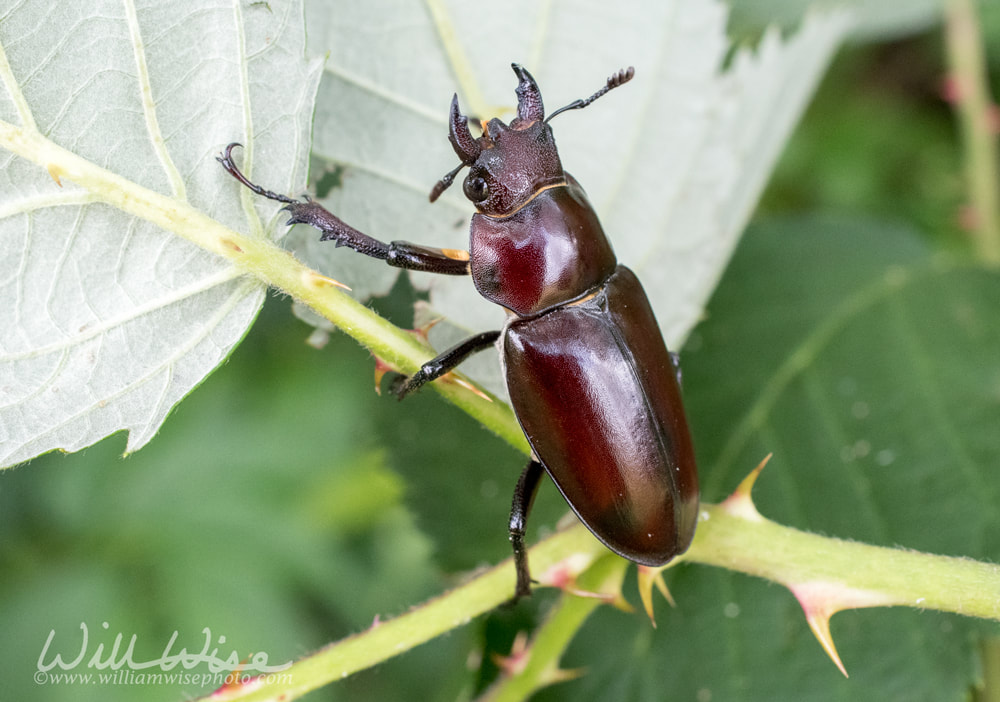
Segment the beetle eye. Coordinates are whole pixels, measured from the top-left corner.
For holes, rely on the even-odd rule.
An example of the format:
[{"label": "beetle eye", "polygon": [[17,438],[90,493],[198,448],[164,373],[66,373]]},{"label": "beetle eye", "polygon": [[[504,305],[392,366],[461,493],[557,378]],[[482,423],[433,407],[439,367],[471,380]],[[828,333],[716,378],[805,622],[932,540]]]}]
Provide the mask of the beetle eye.
[{"label": "beetle eye", "polygon": [[465,179],[463,186],[463,191],[467,198],[473,202],[480,202],[486,199],[489,195],[489,188],[485,180],[481,177],[475,177],[471,176]]}]

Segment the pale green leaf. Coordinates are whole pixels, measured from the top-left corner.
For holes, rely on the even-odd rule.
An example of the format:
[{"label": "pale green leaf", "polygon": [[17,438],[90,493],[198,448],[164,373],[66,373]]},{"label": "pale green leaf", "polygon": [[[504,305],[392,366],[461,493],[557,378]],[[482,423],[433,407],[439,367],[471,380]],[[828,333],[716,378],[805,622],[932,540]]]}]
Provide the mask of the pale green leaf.
[{"label": "pale green leaf", "polygon": [[[301,187],[305,179],[309,123],[319,65],[306,63],[301,7],[297,3],[239,4],[108,2],[75,3],[30,0],[0,9],[0,249],[0,465],[11,465],[52,449],[77,450],[121,429],[129,432],[128,451],[138,449],[152,437],[172,407],[228,355],[255,317],[266,291],[262,283],[242,277],[231,264],[147,220],[140,203],[129,214],[107,202],[138,202],[145,192],[160,196],[180,213],[205,215],[228,226],[264,236],[259,216],[273,217],[274,203],[252,202],[220,169],[214,157],[231,140],[248,144],[245,156],[267,170],[269,179],[279,188]],[[65,177],[69,160],[80,169],[109,174],[114,194],[75,184]],[[56,154],[46,171],[38,154]],[[36,162],[23,155],[33,149]]]},{"label": "pale green leaf", "polygon": [[[512,2],[488,9],[462,2],[378,0],[332,14],[319,0],[307,4],[312,49],[330,52],[318,97],[313,149],[315,159],[340,180],[323,203],[348,222],[373,236],[452,248],[467,248],[470,207],[457,183],[432,206],[426,200],[431,187],[457,160],[446,138],[449,98],[456,90],[465,114],[510,119],[516,104],[511,61],[524,64],[539,82],[548,111],[594,92],[617,68],[635,65],[636,79],[583,111],[566,113],[553,122],[563,164],[586,188],[623,263],[633,268],[643,281],[669,345],[678,347],[700,316],[784,144],[850,21],[845,15],[812,16],[787,41],[769,32],[755,49],[740,52],[727,63],[726,8],[715,1],[586,3]],[[467,333],[502,326],[503,312],[479,299],[469,280],[416,275],[417,286],[430,286],[432,308],[458,328],[436,327],[432,340],[440,349]],[[358,297],[385,293],[397,275],[394,270],[319,242],[314,230],[301,227],[292,236],[297,253],[353,288]],[[495,375],[496,361],[485,357],[462,367],[480,381]]]}]

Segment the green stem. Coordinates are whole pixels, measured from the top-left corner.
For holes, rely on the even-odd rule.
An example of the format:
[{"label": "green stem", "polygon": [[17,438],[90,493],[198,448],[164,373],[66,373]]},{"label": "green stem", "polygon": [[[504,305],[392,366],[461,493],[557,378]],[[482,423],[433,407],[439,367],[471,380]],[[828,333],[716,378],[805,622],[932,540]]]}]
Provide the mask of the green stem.
[{"label": "green stem", "polygon": [[[908,606],[1000,621],[1000,566],[967,559],[933,555],[907,550],[874,546],[807,533],[764,519],[749,519],[728,512],[724,505],[702,505],[702,519],[691,548],[682,560],[721,567],[771,580],[790,587],[819,582],[833,585],[855,594],[849,609],[861,606]],[[857,593],[864,593],[868,596],[857,599]]]},{"label": "green stem", "polygon": [[[868,545],[810,534],[768,520],[735,514],[724,505],[703,505],[700,525],[691,548],[679,561],[712,565],[764,578],[793,587],[799,584],[825,583],[852,597],[848,608],[903,605],[1000,621],[1000,566],[962,559]],[[302,659],[273,680],[233,690],[211,699],[253,702],[275,699],[292,700],[309,691],[372,666],[461,625],[508,600],[516,578],[510,559],[461,586],[395,619],[381,623]],[[567,643],[600,601],[566,594],[531,647],[531,659],[524,671],[498,686],[498,699],[520,699],[548,682]],[[624,561],[608,553],[579,523],[537,544],[530,552],[532,570],[544,581],[547,570],[570,560],[576,568],[597,565],[579,579],[581,588],[603,589],[623,572]]]},{"label": "green stem", "polygon": [[[606,601],[599,597],[583,597],[565,592],[549,612],[545,621],[536,631],[529,649],[525,653],[527,659],[522,669],[497,683],[483,698],[481,702],[514,702],[526,699],[542,687],[576,676],[572,671],[560,671],[559,662],[564,652],[592,612]],[[609,554],[598,559],[575,583],[576,589],[589,593],[599,593],[614,597],[620,593],[628,562]]]},{"label": "green stem", "polygon": [[1000,177],[998,159],[997,135],[990,118],[991,102],[988,92],[983,43],[975,6],[973,0],[949,0],[946,6],[945,40],[950,73],[955,87],[955,104],[959,119],[965,157],[965,173],[973,219],[972,233],[977,255],[982,261],[994,265],[1000,264]]},{"label": "green stem", "polygon": [[[260,702],[277,699],[292,700],[312,690],[393,657],[450,630],[466,624],[473,618],[495,608],[509,599],[513,592],[516,578],[513,562],[509,559],[462,586],[430,601],[394,619],[376,624],[367,630],[342,640],[305,658],[270,678],[212,696],[211,701],[238,700],[245,702]],[[539,575],[571,556],[585,565],[608,553],[583,527],[566,529],[531,548],[530,561],[532,572]]]},{"label": "green stem", "polygon": [[[194,208],[187,202],[157,193],[98,166],[55,144],[32,128],[23,128],[0,121],[0,146],[45,168],[59,182],[69,180],[83,187],[91,197],[150,222],[230,261],[239,272],[252,275],[267,285],[277,288],[313,308],[393,367],[410,374],[432,356],[432,350],[417,341],[414,336],[395,326],[335,287],[330,280],[307,267],[269,239],[246,236],[223,225]],[[527,444],[509,406],[490,397],[483,397],[454,383],[436,382],[434,388],[517,449],[527,452]]]}]

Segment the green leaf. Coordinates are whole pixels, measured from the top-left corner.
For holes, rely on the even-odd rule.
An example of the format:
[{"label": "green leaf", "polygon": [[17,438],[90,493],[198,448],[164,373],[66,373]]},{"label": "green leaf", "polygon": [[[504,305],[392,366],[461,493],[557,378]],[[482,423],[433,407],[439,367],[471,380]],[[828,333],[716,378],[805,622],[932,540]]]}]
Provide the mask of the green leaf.
[{"label": "green leaf", "polygon": [[[266,652],[272,665],[283,664],[336,639],[367,628],[378,615],[387,618],[443,589],[438,570],[430,561],[430,544],[413,526],[385,466],[385,452],[374,431],[375,407],[386,403],[371,392],[369,356],[346,336],[333,340],[327,355],[301,344],[302,325],[287,315],[287,306],[275,300],[267,305],[244,348],[173,413],[158,437],[144,450],[122,460],[123,437],[113,437],[73,456],[53,454],[36,459],[29,470],[6,471],[0,491],[0,599],[9,635],[0,644],[5,696],[21,700],[181,700],[208,693],[223,681],[123,685],[74,683],[39,685],[31,678],[48,634],[56,630],[51,652],[74,658],[81,645],[81,621],[90,631],[88,658],[103,642],[106,656],[119,632],[125,645],[136,634],[136,661],[158,659],[174,631],[178,637],[173,650],[201,651],[207,626],[222,657]],[[446,689],[452,661],[466,656],[468,633],[457,632],[431,650],[382,669],[393,678],[410,679],[421,694]],[[383,675],[357,678],[355,700],[388,687]],[[338,504],[360,494],[366,499],[367,514],[341,510]],[[199,665],[179,672],[208,674],[207,665]],[[69,673],[98,673],[82,664]],[[421,684],[422,673],[436,672]],[[501,522],[496,536],[505,539]]]},{"label": "green leaf", "polygon": [[853,15],[852,38],[871,41],[880,40],[886,41],[918,33],[939,22],[944,0],[905,0],[901,2],[888,3],[875,0],[750,0],[732,3],[732,26],[737,33],[744,33],[777,23],[788,26],[795,26],[808,11],[835,8],[842,11],[847,10]]},{"label": "green leaf", "polygon": [[[119,430],[129,431],[128,452],[146,444],[172,408],[229,354],[246,332],[261,306],[266,287],[223,259],[176,236],[183,224],[201,216],[264,236],[260,219],[273,217],[274,203],[254,202],[221,174],[214,157],[231,140],[245,142],[247,163],[255,160],[277,188],[301,187],[305,180],[309,122],[319,63],[305,61],[301,8],[294,3],[278,5],[278,14],[261,5],[208,8],[188,0],[160,7],[137,7],[131,3],[75,4],[33,0],[12,5],[0,14],[0,245],[4,251],[0,272],[0,465],[12,465],[54,448],[75,451]],[[100,174],[103,184],[82,185],[80,175]],[[157,217],[150,200],[158,196],[169,215]]]}]

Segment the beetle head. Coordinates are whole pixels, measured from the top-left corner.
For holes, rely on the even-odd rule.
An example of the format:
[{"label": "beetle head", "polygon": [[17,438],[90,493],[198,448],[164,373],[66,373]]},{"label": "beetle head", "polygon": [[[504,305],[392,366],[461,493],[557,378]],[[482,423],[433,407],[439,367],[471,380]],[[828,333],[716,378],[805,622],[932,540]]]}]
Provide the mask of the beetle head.
[{"label": "beetle head", "polygon": [[470,171],[463,183],[463,192],[481,213],[494,216],[510,215],[531,198],[541,188],[565,180],[551,129],[544,121],[544,110],[539,89],[531,75],[519,65],[513,64],[513,68],[519,79],[517,116],[507,124],[495,118],[484,124],[482,137],[474,138],[470,132],[466,118],[460,112],[456,95],[452,100],[449,124],[449,140],[462,163],[436,186],[431,195],[432,201],[448,186],[461,167],[469,165]]},{"label": "beetle head", "polygon": [[470,166],[470,171],[463,184],[464,194],[473,202],[480,213],[500,217],[512,214],[529,200],[541,189],[564,181],[565,177],[548,121],[562,112],[585,107],[613,89],[631,80],[634,75],[634,68],[622,69],[608,78],[604,86],[588,98],[577,100],[557,110],[546,118],[539,88],[530,73],[518,64],[511,65],[519,80],[516,92],[518,99],[517,115],[508,125],[495,118],[483,125],[483,136],[474,138],[468,127],[467,118],[461,114],[456,94],[452,99],[449,126],[449,139],[461,163],[438,182],[429,194],[431,202],[436,200],[463,167]]}]

